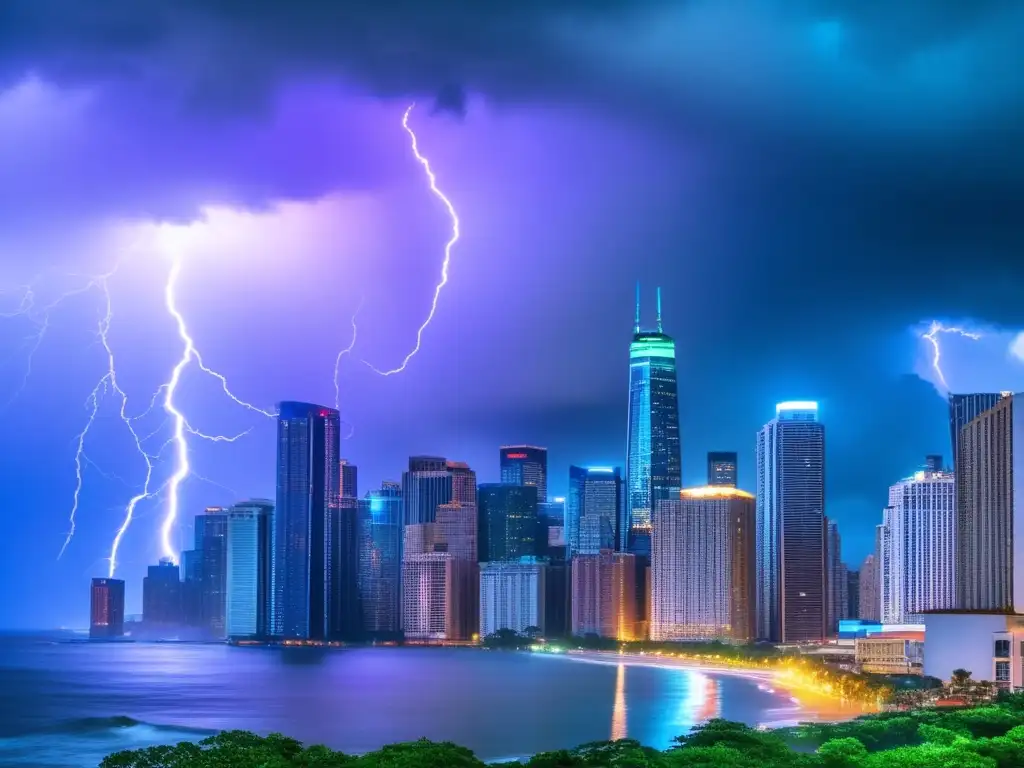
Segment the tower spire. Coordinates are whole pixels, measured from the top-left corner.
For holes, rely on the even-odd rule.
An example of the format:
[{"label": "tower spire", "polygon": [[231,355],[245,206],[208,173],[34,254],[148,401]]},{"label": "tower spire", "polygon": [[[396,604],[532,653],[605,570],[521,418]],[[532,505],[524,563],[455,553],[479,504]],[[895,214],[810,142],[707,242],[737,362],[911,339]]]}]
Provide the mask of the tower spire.
[{"label": "tower spire", "polygon": [[636,287],[636,306],[635,315],[634,334],[640,334],[640,284],[637,280]]},{"label": "tower spire", "polygon": [[661,291],[660,286],[656,288],[657,304],[657,332],[662,334],[663,330],[662,319],[661,296]]}]

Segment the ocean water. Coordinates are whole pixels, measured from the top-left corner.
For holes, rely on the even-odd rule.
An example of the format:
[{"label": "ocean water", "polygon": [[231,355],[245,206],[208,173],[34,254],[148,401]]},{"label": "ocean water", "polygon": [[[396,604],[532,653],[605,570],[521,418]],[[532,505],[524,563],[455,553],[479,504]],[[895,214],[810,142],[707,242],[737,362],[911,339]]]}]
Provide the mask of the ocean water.
[{"label": "ocean water", "polygon": [[574,661],[566,657],[454,648],[366,648],[329,651],[320,658],[298,659],[273,649],[163,643],[94,644],[25,637],[0,637],[0,765],[45,768],[96,766],[103,756],[118,750],[197,739],[221,729],[245,729],[261,733],[280,732],[308,743],[321,743],[356,754],[390,743],[421,738],[452,741],[473,749],[483,760],[508,759],[597,740],[629,736],[661,749],[702,719],[723,717],[756,725],[778,725],[816,717],[787,695],[745,679],[685,670]]}]

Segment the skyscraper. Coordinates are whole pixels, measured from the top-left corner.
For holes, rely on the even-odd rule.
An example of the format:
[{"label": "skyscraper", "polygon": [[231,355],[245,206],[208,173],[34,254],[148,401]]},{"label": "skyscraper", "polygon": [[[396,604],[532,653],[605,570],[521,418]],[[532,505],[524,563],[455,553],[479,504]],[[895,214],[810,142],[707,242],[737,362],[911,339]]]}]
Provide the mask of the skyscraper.
[{"label": "skyscraper", "polygon": [[181,624],[182,610],[182,594],[179,567],[169,558],[162,558],[158,565],[149,565],[147,575],[143,580],[143,621],[149,628],[175,626]]},{"label": "skyscraper", "polygon": [[359,588],[360,548],[359,519],[359,501],[352,497],[342,497],[329,509],[328,522],[330,549],[328,564],[328,580],[330,587],[329,604],[328,635],[331,640],[355,641],[363,637],[363,619]]},{"label": "skyscraper", "polygon": [[527,629],[534,628],[543,633],[545,629],[546,562],[533,557],[524,557],[514,562],[483,562],[480,567],[480,637],[485,638],[503,629],[524,633]]},{"label": "skyscraper", "polygon": [[468,641],[478,628],[478,588],[466,589],[469,582],[478,580],[475,556],[476,542],[471,530],[475,530],[475,508],[454,503],[440,507],[437,522],[408,525],[404,530],[402,573],[402,619],[406,640],[435,641]]},{"label": "skyscraper", "polygon": [[954,475],[940,470],[921,470],[890,487],[887,507],[883,514],[882,559],[888,584],[881,591],[887,598],[881,606],[881,622],[894,624],[917,623],[924,612],[953,609],[956,605],[956,496]]},{"label": "skyscraper", "polygon": [[755,502],[752,494],[727,486],[707,486],[683,490],[680,499],[662,502],[655,510],[652,546],[652,585],[650,631],[651,639],[661,641],[700,640],[727,640],[748,641],[753,637],[755,622]]},{"label": "skyscraper", "polygon": [[594,635],[626,641],[635,640],[636,617],[636,557],[631,554],[603,550],[596,553],[579,555],[573,558],[571,568],[571,622],[572,634],[576,636]]},{"label": "skyscraper", "polygon": [[90,639],[110,639],[124,636],[124,581],[110,578],[93,578],[91,582],[90,603],[90,626],[89,635]]},{"label": "skyscraper", "polygon": [[384,482],[379,490],[370,491],[359,503],[360,520],[359,579],[359,590],[362,607],[364,632],[372,639],[395,639],[401,635],[401,597],[403,509],[400,483]]},{"label": "skyscraper", "polygon": [[196,549],[199,554],[199,564],[200,624],[211,637],[222,638],[226,636],[225,620],[227,589],[227,549],[228,517],[223,508],[211,507],[195,518],[195,535]]},{"label": "skyscraper", "polygon": [[707,457],[708,470],[707,475],[707,486],[737,487],[737,452],[708,452]]},{"label": "skyscraper", "polygon": [[841,541],[837,523],[833,520],[826,520],[826,540],[825,544],[826,564],[826,574],[828,595],[827,616],[827,630],[829,634],[837,633],[840,619],[848,618],[847,607],[849,602],[847,569],[842,560]]},{"label": "skyscraper", "polygon": [[858,618],[865,621],[881,621],[879,570],[877,559],[874,554],[868,554],[859,570]]},{"label": "skyscraper", "polygon": [[271,589],[271,533],[274,505],[270,500],[256,499],[235,504],[227,512],[226,598],[225,627],[227,636],[233,638],[266,638],[270,633]]},{"label": "skyscraper", "polygon": [[762,428],[757,437],[758,638],[774,642],[816,641],[825,637],[827,605],[825,566],[824,465],[824,428],[817,418],[818,408],[816,402],[797,401],[779,403],[776,407],[776,417]]},{"label": "skyscraper", "polygon": [[538,515],[537,486],[502,484],[481,484],[478,488],[477,503],[479,524],[478,531],[479,562],[518,561],[524,557],[544,555],[547,547],[546,528],[542,531]]},{"label": "skyscraper", "polygon": [[500,461],[501,483],[522,486],[533,486],[537,488],[537,497],[539,502],[545,502],[547,497],[548,453],[546,448],[526,445],[515,445],[500,447]]},{"label": "skyscraper", "polygon": [[952,394],[948,396],[953,469],[955,475],[959,466],[961,435],[964,427],[979,415],[995,406],[1000,398],[1000,393]]},{"label": "skyscraper", "polygon": [[1002,611],[1024,613],[1024,449],[1024,395],[1004,393],[994,406],[980,413],[965,425],[960,435],[960,454],[956,470],[957,498],[957,575],[958,609],[978,611]]},{"label": "skyscraper", "polygon": [[570,558],[578,553],[595,554],[604,549],[614,550],[621,539],[620,534],[624,525],[621,503],[622,487],[620,469],[613,467],[584,467],[570,466],[569,492],[566,503],[566,539]]},{"label": "skyscraper", "polygon": [[331,544],[329,537],[329,516],[339,497],[339,416],[336,410],[308,403],[282,402],[279,406],[277,449],[277,493],[273,531],[273,631],[275,636],[290,639],[327,640],[330,629],[329,618],[332,586],[329,575]]},{"label": "skyscraper", "polygon": [[658,501],[678,498],[681,487],[681,463],[677,381],[674,340],[663,332],[660,287],[657,291],[657,325],[655,331],[642,331],[640,319],[640,294],[638,285],[633,339],[630,348],[630,369],[625,483],[626,489],[625,512],[627,524],[619,531],[617,549],[630,551],[645,557],[649,556],[652,513]]},{"label": "skyscraper", "polygon": [[350,498],[354,499],[358,498],[357,467],[345,459],[341,459],[339,469],[339,498]]},{"label": "skyscraper", "polygon": [[448,460],[442,457],[414,456],[409,459],[408,470],[402,474],[402,492],[405,516],[405,525],[433,522],[438,506],[453,501],[452,475],[449,471]]}]

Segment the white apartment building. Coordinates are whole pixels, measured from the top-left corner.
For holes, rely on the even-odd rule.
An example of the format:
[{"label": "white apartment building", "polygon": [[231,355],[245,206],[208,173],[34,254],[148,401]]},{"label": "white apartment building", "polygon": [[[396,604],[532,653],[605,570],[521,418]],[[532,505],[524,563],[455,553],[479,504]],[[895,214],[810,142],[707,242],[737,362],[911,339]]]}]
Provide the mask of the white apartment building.
[{"label": "white apartment building", "polygon": [[883,514],[882,534],[879,538],[881,587],[881,621],[885,624],[919,623],[921,614],[927,611],[948,610],[956,606],[956,569],[957,565],[956,532],[957,501],[955,479],[952,473],[927,470],[921,471],[889,487],[889,504]]},{"label": "white apartment building", "polygon": [[533,626],[544,632],[546,564],[534,558],[526,557],[514,562],[493,562],[480,564],[480,637],[485,638],[503,629],[512,630],[521,634]]}]

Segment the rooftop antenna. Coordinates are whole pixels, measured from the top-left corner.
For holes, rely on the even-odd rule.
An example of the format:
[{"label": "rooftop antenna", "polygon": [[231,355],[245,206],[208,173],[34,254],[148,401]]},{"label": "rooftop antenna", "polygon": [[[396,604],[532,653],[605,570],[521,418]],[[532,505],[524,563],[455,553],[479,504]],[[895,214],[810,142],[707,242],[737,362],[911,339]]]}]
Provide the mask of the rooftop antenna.
[{"label": "rooftop antenna", "polygon": [[657,330],[658,334],[663,333],[662,319],[661,300],[661,290],[659,286],[656,290],[657,300]]},{"label": "rooftop antenna", "polygon": [[635,318],[634,333],[635,335],[640,333],[640,284],[637,280],[636,289],[636,305]]}]

